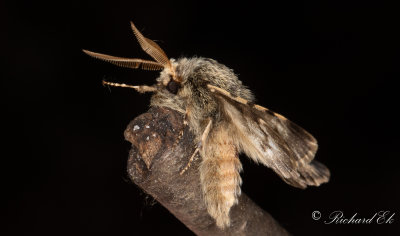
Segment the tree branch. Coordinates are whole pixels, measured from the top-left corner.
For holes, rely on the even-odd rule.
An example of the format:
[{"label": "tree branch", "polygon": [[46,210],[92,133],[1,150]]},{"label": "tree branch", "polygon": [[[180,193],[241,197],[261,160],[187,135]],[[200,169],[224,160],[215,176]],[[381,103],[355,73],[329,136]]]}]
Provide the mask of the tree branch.
[{"label": "tree branch", "polygon": [[157,200],[190,229],[198,235],[289,235],[269,214],[263,210],[243,193],[239,199],[239,204],[232,207],[230,214],[231,220],[231,226],[223,231],[216,227],[215,222],[209,215],[203,200],[198,169],[200,162],[200,158],[194,161],[191,166],[183,175],[178,174],[187,165],[189,158],[195,149],[193,142],[194,135],[186,128],[180,141],[178,140],[179,132],[184,128],[182,115],[175,111],[165,108],[155,107],[131,121],[125,132],[125,137],[132,145],[128,161],[128,173],[132,181]]}]

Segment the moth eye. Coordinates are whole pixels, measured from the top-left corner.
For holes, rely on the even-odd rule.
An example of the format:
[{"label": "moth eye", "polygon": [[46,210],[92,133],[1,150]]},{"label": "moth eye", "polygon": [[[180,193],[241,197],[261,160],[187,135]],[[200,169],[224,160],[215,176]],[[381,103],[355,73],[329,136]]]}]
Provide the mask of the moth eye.
[{"label": "moth eye", "polygon": [[179,87],[180,89],[180,84],[174,81],[175,80],[170,80],[170,81],[167,85],[167,90],[173,94],[177,94]]}]

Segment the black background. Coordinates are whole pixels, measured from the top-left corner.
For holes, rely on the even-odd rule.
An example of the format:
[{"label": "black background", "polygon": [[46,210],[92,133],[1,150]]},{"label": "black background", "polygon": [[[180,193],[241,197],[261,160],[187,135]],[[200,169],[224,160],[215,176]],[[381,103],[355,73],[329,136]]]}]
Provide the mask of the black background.
[{"label": "black background", "polygon": [[[0,230],[9,235],[153,235],[164,233],[191,235],[190,231],[167,211],[130,182],[126,172],[126,162],[130,144],[123,139],[123,131],[130,120],[147,110],[150,95],[141,95],[129,89],[107,88],[101,85],[102,79],[133,84],[152,84],[158,72],[137,71],[120,68],[92,59],[81,52],[82,48],[113,55],[151,59],[140,48],[131,31],[129,21],[133,21],[146,37],[156,40],[171,58],[196,55],[213,58],[233,69],[244,83],[256,93],[258,103],[286,116],[309,131],[318,139],[320,147],[316,159],[326,164],[332,172],[331,182],[320,187],[299,190],[286,185],[269,169],[250,162],[243,156],[243,191],[273,216],[289,231],[296,235],[394,235],[399,233],[399,180],[398,95],[396,82],[399,78],[399,40],[396,8],[380,1],[353,3],[346,1],[270,1],[261,5],[247,1],[240,3],[186,2],[84,1],[80,2],[66,1],[1,1],[2,56],[1,87],[2,134],[5,138],[1,146],[1,185],[3,224]],[[381,210],[396,213],[394,223],[385,225],[324,225],[323,220],[334,210],[342,210],[348,219],[357,212],[360,218],[366,218]],[[322,220],[314,221],[310,215],[316,209],[322,213]]]}]

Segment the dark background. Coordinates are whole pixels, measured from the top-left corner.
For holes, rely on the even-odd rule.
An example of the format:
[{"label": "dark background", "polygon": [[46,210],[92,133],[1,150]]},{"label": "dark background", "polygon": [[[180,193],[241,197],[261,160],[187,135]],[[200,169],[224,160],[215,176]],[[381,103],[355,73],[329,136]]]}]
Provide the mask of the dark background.
[{"label": "dark background", "polygon": [[[156,40],[171,58],[196,55],[213,58],[233,69],[244,83],[253,90],[260,104],[286,116],[309,131],[318,139],[320,147],[316,159],[326,164],[332,172],[331,182],[320,187],[299,190],[285,184],[268,168],[256,165],[243,156],[243,191],[295,235],[400,235],[399,179],[398,91],[400,41],[398,37],[397,9],[382,2],[314,1],[269,1],[262,6],[245,0],[239,5],[232,2],[218,3],[206,2],[100,1],[51,1],[2,1],[0,6],[2,51],[1,92],[2,134],[5,138],[1,146],[1,195],[7,199],[2,201],[2,235],[153,235],[164,233],[191,235],[190,231],[165,209],[148,197],[129,180],[126,171],[126,162],[130,145],[124,140],[123,131],[130,120],[147,110],[150,95],[141,95],[130,89],[106,88],[101,85],[102,79],[133,84],[152,84],[158,72],[137,71],[121,68],[90,58],[81,52],[82,48],[113,55],[151,59],[140,48],[131,31],[129,21],[133,21],[146,37]],[[319,210],[324,220],[331,211],[342,210],[348,219],[357,212],[360,218],[368,218],[381,209],[396,213],[394,223],[385,225],[325,225],[322,220],[314,221],[310,214],[315,210]]]}]

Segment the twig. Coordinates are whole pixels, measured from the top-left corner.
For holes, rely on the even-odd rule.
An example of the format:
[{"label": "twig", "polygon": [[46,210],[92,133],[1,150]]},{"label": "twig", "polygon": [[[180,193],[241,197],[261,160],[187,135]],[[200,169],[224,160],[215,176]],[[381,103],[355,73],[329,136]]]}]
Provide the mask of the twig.
[{"label": "twig", "polygon": [[239,200],[239,204],[234,206],[230,211],[231,226],[223,231],[216,227],[215,222],[209,215],[203,200],[200,185],[200,179],[198,170],[200,158],[193,162],[191,167],[181,176],[180,173],[188,163],[188,159],[195,150],[192,133],[186,127],[181,140],[177,142],[180,130],[184,127],[182,115],[175,111],[165,108],[155,107],[131,121],[125,132],[125,139],[132,143],[132,148],[129,155],[128,166],[128,173],[132,181],[157,200],[190,229],[198,235],[289,235],[268,213],[263,210],[243,193]]}]

